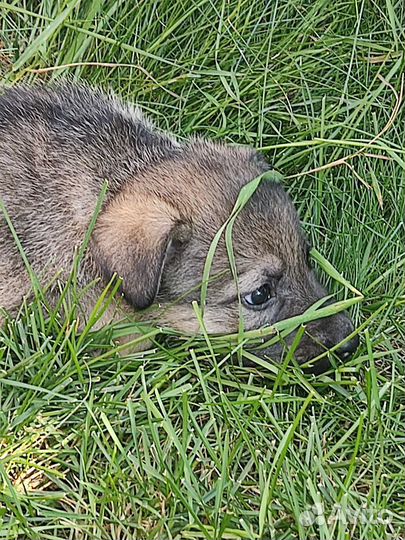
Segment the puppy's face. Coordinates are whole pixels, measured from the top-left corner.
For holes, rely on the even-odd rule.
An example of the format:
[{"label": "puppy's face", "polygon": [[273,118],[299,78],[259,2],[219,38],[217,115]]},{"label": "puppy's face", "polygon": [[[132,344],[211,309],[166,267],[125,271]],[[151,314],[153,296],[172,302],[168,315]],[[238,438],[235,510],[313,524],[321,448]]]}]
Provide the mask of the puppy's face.
[{"label": "puppy's face", "polygon": [[[190,302],[200,299],[200,285],[209,248],[216,232],[229,216],[242,186],[269,168],[253,151],[195,142],[190,149],[190,157],[160,166],[142,177],[143,185],[153,185],[157,195],[128,192],[113,200],[100,217],[95,233],[95,249],[107,278],[114,272],[123,277],[123,290],[126,300],[136,308],[148,307],[155,299],[159,306],[157,316],[159,323],[186,332],[196,332],[200,329]],[[246,330],[253,330],[302,313],[327,293],[318,282],[310,265],[308,244],[301,229],[297,214],[287,194],[279,184],[264,180],[239,214],[234,224],[232,238],[238,278],[236,282],[232,275],[225,239],[220,240],[212,262],[204,319],[208,333],[223,334],[238,332],[240,315]],[[298,361],[305,362],[339,343],[353,331],[353,324],[344,313],[309,323],[295,355]],[[261,352],[275,359],[282,358],[283,348],[280,344]],[[357,340],[353,340],[340,349],[341,358],[347,358],[357,347]],[[327,367],[325,363],[314,368],[318,372]],[[290,345],[294,338],[292,333],[285,341]]]}]

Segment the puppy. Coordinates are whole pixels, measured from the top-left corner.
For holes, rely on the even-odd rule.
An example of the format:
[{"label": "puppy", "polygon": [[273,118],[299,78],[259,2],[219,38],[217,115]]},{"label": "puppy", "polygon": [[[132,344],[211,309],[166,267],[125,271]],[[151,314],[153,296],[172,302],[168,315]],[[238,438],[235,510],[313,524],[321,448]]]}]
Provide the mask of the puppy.
[{"label": "puppy", "polygon": [[[182,143],[155,129],[139,110],[99,91],[80,86],[62,84],[55,86],[18,87],[4,90],[0,96],[0,196],[32,268],[44,285],[59,272],[62,279],[67,278],[71,269],[76,248],[82,244],[95,210],[104,181],[108,181],[108,191],[80,268],[78,280],[82,288],[101,277],[84,299],[84,310],[90,313],[98,296],[115,273],[122,278],[122,298],[118,315],[111,306],[102,322],[127,315],[141,319],[143,310],[156,301],[159,305],[159,323],[186,332],[197,332],[199,327],[190,302],[200,299],[200,285],[207,253],[215,234],[227,219],[243,186],[270,168],[261,155],[249,148],[233,147],[195,138]],[[314,275],[308,260],[308,245],[301,230],[297,214],[287,194],[278,183],[263,181],[237,218],[233,230],[233,244],[238,276],[237,287],[231,273],[225,242],[220,241],[213,260],[211,276],[216,276],[209,285],[204,317],[206,329],[211,333],[235,333],[238,329],[240,309],[246,330],[255,329],[301,313],[326,294]],[[31,294],[31,281],[5,218],[0,212],[0,306],[13,314],[23,299]],[[348,316],[342,313],[309,324],[295,356],[303,362],[338,344],[354,330]],[[339,354],[346,359],[358,346],[356,337],[339,349]],[[264,352],[274,358],[282,356],[281,347],[277,346]]]}]

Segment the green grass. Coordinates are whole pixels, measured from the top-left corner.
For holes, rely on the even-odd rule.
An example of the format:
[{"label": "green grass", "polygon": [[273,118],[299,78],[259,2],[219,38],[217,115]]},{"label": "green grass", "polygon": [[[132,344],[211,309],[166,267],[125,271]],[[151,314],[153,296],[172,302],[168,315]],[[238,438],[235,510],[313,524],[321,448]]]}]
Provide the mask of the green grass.
[{"label": "green grass", "polygon": [[238,339],[162,337],[160,329],[142,328],[143,334],[157,340],[151,351],[119,357],[112,338],[129,330],[123,327],[79,334],[75,322],[78,316],[74,287],[65,289],[59,317],[48,313],[40,293],[32,306],[23,306],[19,317],[0,332],[0,539],[301,539],[403,539],[405,535],[405,316],[405,117],[402,109],[404,68],[405,4],[400,0],[275,0],[271,2],[189,0],[148,2],[71,0],[35,2],[0,2],[0,75],[6,83],[70,76],[110,88],[141,105],[160,127],[184,136],[200,132],[212,138],[259,147],[282,173],[316,251],[314,257],[324,271],[323,279],[340,300],[353,298],[350,283],[365,296],[351,307],[352,316],[361,330],[362,345],[353,360],[317,380],[304,375],[293,365],[275,366],[266,361],[249,370],[238,366]]}]

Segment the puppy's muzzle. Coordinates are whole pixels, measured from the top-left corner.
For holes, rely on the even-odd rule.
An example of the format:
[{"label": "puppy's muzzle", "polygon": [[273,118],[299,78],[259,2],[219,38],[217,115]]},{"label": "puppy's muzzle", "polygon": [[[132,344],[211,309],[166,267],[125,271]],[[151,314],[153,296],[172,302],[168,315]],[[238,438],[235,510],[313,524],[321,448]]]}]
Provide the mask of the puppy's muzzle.
[{"label": "puppy's muzzle", "polygon": [[[334,354],[343,362],[350,360],[358,348],[360,341],[357,335],[353,336],[350,340],[346,341],[347,337],[354,332],[354,325],[347,315],[343,313],[321,320],[313,325],[309,325],[309,334],[314,341],[318,341],[320,348],[329,349],[334,348]],[[325,356],[318,361],[314,363],[311,367],[304,369],[305,372],[318,375],[323,373],[331,368],[331,363],[328,357]],[[307,359],[309,361],[319,355],[313,354]],[[342,345],[338,345],[342,342]]]}]

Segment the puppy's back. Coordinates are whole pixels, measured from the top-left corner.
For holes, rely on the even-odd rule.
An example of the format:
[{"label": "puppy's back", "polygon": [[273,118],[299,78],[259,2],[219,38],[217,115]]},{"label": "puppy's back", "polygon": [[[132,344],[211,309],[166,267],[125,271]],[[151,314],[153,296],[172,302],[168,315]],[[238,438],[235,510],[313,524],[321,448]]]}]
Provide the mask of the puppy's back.
[{"label": "puppy's back", "polygon": [[26,173],[33,171],[32,182],[40,175],[44,181],[51,174],[53,168],[60,173],[60,169],[70,166],[73,172],[88,171],[98,180],[107,178],[113,190],[130,175],[137,173],[139,169],[172,155],[178,145],[170,138],[156,131],[139,110],[97,90],[82,86],[66,85],[52,86],[19,87],[6,90],[0,97],[0,163],[3,169],[19,167]]}]

